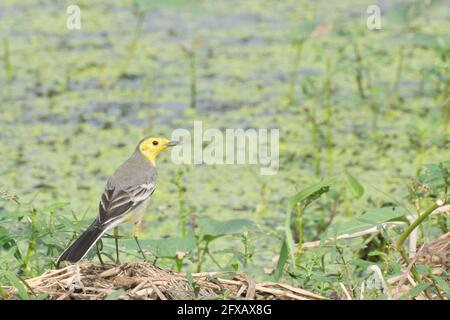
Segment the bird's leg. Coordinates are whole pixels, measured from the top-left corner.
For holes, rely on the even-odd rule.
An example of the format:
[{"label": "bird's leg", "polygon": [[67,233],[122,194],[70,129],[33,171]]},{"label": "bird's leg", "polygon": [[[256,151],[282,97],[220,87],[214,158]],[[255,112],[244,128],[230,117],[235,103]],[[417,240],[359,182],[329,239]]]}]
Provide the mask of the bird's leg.
[{"label": "bird's leg", "polygon": [[145,262],[147,262],[147,259],[143,250],[139,242],[138,237],[140,229],[140,223],[136,223],[133,229],[133,236],[138,246],[139,250],[142,255]]},{"label": "bird's leg", "polygon": [[119,255],[119,248],[118,244],[119,232],[119,227],[115,227],[114,230],[114,234],[116,250],[116,264],[120,264]]},{"label": "bird's leg", "polygon": [[84,287],[83,283],[81,281],[80,267],[78,261],[77,263],[73,265],[68,269],[70,270],[75,274],[67,280],[67,287],[68,287],[70,291],[74,291],[76,289],[82,289],[83,291],[85,290]]},{"label": "bird's leg", "polygon": [[134,236],[134,238],[139,248],[139,250],[142,255],[145,262],[147,262],[147,259],[145,255],[143,250],[142,249],[138,240],[138,237],[136,236]]}]

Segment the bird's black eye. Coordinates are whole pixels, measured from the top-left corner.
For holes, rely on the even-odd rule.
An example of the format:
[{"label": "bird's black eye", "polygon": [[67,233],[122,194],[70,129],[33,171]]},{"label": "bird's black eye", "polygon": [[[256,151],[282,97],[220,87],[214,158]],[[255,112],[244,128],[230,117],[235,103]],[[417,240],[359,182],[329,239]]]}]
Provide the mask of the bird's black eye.
[{"label": "bird's black eye", "polygon": [[151,143],[155,146],[158,145],[158,141],[155,140]]}]

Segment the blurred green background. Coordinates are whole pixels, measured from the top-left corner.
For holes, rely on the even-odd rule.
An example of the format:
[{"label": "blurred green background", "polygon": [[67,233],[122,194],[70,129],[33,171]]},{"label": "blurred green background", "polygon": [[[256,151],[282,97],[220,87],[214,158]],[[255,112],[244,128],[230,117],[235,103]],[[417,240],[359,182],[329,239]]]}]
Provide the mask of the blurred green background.
[{"label": "blurred green background", "polygon": [[[21,1],[2,0],[0,7],[0,191],[4,191],[0,212],[4,220],[2,226],[12,234],[27,234],[16,241],[22,258],[28,249],[29,217],[43,221],[43,231],[49,219],[55,219],[55,232],[37,240],[36,257],[26,275],[34,275],[49,267],[76,231],[80,231],[97,215],[98,201],[107,178],[134,150],[139,139],[148,134],[168,137],[175,128],[192,129],[194,120],[202,120],[205,128],[280,128],[280,170],[276,176],[260,176],[258,166],[173,165],[167,152],[158,158],[159,181],[143,227],[142,239],[160,239],[180,236],[183,218],[189,226],[202,216],[220,220],[241,218],[251,220],[257,227],[250,232],[251,266],[245,270],[262,279],[279,251],[284,228],[286,198],[324,177],[340,175],[346,168],[365,188],[364,196],[357,198],[346,188],[336,188],[309,207],[304,216],[304,241],[318,240],[329,222],[330,212],[334,210],[333,222],[347,221],[370,207],[380,207],[400,199],[411,202],[409,183],[424,165],[449,160],[449,1],[268,1],[76,1],[81,9],[81,30],[68,30],[66,8],[74,1]],[[241,238],[232,236],[213,244],[221,263],[230,264],[229,257],[242,250]],[[366,8],[374,3],[381,7],[381,30],[368,30]],[[2,250],[0,254],[3,268],[16,271],[22,260],[13,260],[14,250]],[[424,231],[425,240],[439,235],[442,230],[435,224]],[[113,240],[104,239],[105,250],[113,252]],[[218,268],[212,261],[207,260],[204,269]],[[17,194],[19,205],[9,199]]]}]

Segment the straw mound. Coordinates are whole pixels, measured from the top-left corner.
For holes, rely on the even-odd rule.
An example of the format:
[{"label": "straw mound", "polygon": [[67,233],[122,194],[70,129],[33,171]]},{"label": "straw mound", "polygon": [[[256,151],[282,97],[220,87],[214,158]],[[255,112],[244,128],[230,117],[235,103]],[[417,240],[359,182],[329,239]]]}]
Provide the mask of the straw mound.
[{"label": "straw mound", "polygon": [[[449,233],[444,234],[435,240],[426,244],[418,251],[416,256],[411,260],[408,266],[402,275],[394,277],[388,280],[388,282],[393,288],[393,298],[397,299],[417,285],[411,275],[411,267],[417,263],[429,265],[431,267],[433,275],[444,275],[450,272],[450,231]],[[420,294],[414,299],[445,299],[445,293],[441,291],[440,295],[432,294],[425,298],[424,294]],[[450,280],[448,280],[448,284],[450,287]]]},{"label": "straw mound", "polygon": [[437,239],[424,246],[424,248],[419,252],[418,257],[418,262],[430,265],[434,270],[434,272],[440,274],[446,272],[450,272],[450,231]]},{"label": "straw mound", "polygon": [[[71,265],[58,270],[50,270],[39,276],[26,281],[30,288],[35,294],[44,292],[48,294],[47,299],[63,300],[68,299],[87,299],[91,300],[104,299],[119,299],[123,300],[146,299],[176,300],[181,299],[212,299],[223,298],[230,299],[241,298],[267,300],[291,299],[298,300],[323,299],[323,297],[299,288],[284,284],[271,282],[257,283],[247,276],[240,273],[233,274],[221,272],[212,272],[191,274],[194,282],[194,288],[192,287],[185,274],[164,270],[147,263],[126,263],[119,266],[108,264],[100,265],[84,262],[77,265]],[[228,275],[228,279],[222,278]]]}]

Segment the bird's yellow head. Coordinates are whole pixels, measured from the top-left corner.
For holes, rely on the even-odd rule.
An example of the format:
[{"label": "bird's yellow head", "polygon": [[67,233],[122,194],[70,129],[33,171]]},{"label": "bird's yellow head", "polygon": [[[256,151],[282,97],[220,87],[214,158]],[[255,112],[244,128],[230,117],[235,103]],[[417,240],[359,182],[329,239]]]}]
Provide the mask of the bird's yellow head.
[{"label": "bird's yellow head", "polygon": [[138,148],[141,153],[155,166],[155,160],[159,153],[169,147],[177,145],[179,143],[176,141],[170,141],[169,139],[158,137],[146,137],[139,143]]}]

